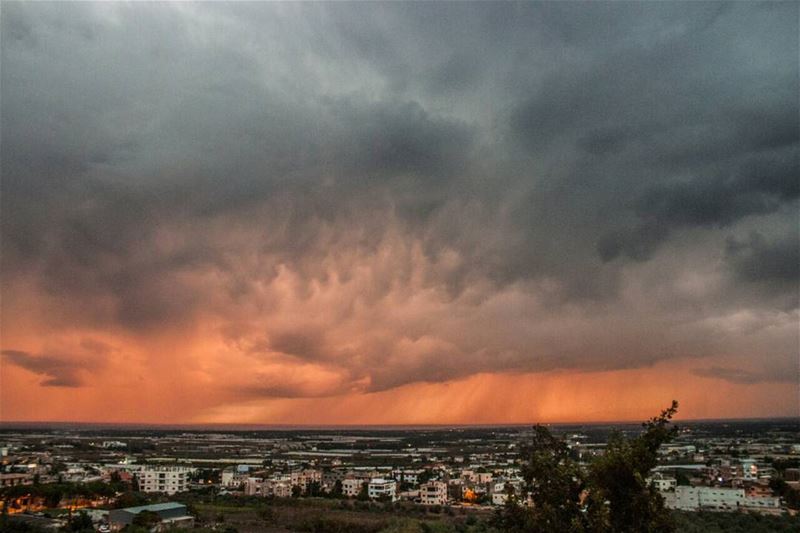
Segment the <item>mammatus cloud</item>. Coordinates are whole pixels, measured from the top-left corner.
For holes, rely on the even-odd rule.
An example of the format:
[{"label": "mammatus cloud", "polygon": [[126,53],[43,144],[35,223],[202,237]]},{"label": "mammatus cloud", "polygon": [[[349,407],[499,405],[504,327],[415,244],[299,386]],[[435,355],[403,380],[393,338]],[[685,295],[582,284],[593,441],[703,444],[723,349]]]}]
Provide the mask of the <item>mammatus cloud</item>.
[{"label": "mammatus cloud", "polygon": [[[750,375],[797,375],[798,317],[798,7],[795,3],[739,4],[403,4],[23,4],[2,5],[2,275],[2,330],[6,364],[44,376],[48,385],[137,387],[148,379],[164,380],[193,410],[262,398],[303,398],[379,394],[413,385],[435,386],[484,374],[635,371],[687,358],[706,361],[713,374],[744,384]],[[56,356],[62,338],[99,338],[124,348],[96,356],[106,364],[90,373],[85,345]],[[202,388],[204,400],[188,398]]]}]

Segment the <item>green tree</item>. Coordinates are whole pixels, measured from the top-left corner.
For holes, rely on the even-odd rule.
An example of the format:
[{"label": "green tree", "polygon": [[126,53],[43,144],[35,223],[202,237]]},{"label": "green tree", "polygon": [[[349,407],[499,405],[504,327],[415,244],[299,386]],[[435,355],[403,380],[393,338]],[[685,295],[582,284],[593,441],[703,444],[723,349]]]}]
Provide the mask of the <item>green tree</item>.
[{"label": "green tree", "polygon": [[[627,439],[618,433],[611,435],[605,454],[583,469],[565,442],[540,425],[534,428],[531,444],[522,448],[523,476],[525,483],[523,493],[518,496],[510,494],[506,504],[493,516],[492,525],[502,531],[555,533],[574,532],[620,533],[649,532],[659,533],[674,531],[674,526],[658,492],[647,483],[647,476],[657,463],[659,447],[674,437],[676,429],[669,425],[679,405],[673,401],[672,405],[657,416],[643,424],[644,430],[638,437]],[[520,500],[529,497],[533,503],[529,506],[522,506]]]},{"label": "green tree", "polygon": [[331,496],[337,498],[341,498],[343,494],[343,489],[342,480],[337,479],[335,482],[333,487],[331,491]]},{"label": "green tree", "polygon": [[368,492],[368,484],[367,482],[363,482],[357,496],[357,500],[362,501],[366,501],[369,499]]},{"label": "green tree", "polygon": [[492,522],[500,530],[512,532],[558,532],[583,531],[585,519],[581,506],[581,497],[584,487],[584,475],[565,442],[552,434],[546,427],[538,425],[533,428],[532,442],[521,450],[523,461],[522,473],[525,483],[522,498],[529,494],[533,503],[531,507],[523,507],[516,494],[510,493],[504,506],[495,516]]},{"label": "green tree", "polygon": [[655,488],[647,482],[647,477],[657,464],[659,447],[673,439],[678,429],[669,423],[677,411],[678,403],[674,400],[670,407],[643,424],[644,432],[635,438],[625,439],[619,432],[612,435],[605,453],[591,464],[589,475],[589,502],[597,508],[604,505],[608,512],[593,514],[595,519],[601,516],[601,521],[593,525],[593,529],[617,532],[667,532],[675,530],[670,515],[664,506],[663,499]]},{"label": "green tree", "polygon": [[318,497],[322,494],[321,487],[320,483],[316,481],[311,482],[307,483],[306,490],[306,495],[310,497]]},{"label": "green tree", "polygon": [[65,527],[65,531],[76,532],[94,532],[94,527],[91,519],[85,511],[81,511],[81,512],[73,516]]}]

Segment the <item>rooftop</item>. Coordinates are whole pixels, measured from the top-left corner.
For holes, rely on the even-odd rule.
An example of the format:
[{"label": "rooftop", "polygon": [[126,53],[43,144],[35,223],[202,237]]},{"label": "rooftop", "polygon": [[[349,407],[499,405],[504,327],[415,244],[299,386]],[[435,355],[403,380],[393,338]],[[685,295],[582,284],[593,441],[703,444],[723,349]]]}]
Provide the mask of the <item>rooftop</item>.
[{"label": "rooftop", "polygon": [[133,507],[125,508],[120,510],[135,514],[144,511],[148,511],[155,512],[168,510],[181,508],[185,508],[187,507],[183,504],[172,502],[165,502],[167,503],[162,503]]}]

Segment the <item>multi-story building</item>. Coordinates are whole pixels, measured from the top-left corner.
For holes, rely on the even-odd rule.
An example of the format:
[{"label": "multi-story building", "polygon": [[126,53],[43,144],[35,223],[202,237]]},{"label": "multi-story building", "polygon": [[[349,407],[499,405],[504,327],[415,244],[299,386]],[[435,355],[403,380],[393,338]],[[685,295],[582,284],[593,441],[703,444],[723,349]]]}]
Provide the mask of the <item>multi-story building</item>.
[{"label": "multi-story building", "polygon": [[273,496],[277,498],[287,498],[292,496],[292,485],[290,476],[284,475],[277,475],[263,482],[261,492],[265,496]]},{"label": "multi-story building", "polygon": [[229,467],[223,470],[221,474],[221,483],[223,487],[232,488],[240,487],[244,483],[245,483],[249,476],[249,469],[246,469],[239,467]]},{"label": "multi-story building", "polygon": [[523,487],[523,481],[517,478],[506,481],[495,482],[491,486],[492,505],[504,505],[508,499],[510,491],[519,498],[521,496]]},{"label": "multi-story building", "polygon": [[420,486],[420,502],[424,505],[445,505],[448,499],[447,488],[447,484],[441,481],[431,481]]},{"label": "multi-story building", "polygon": [[252,496],[266,496],[266,485],[263,479],[258,477],[249,477],[244,483],[244,491],[245,495]]},{"label": "multi-story building", "polygon": [[408,469],[400,470],[398,469],[393,472],[393,476],[395,480],[413,485],[417,485],[419,482],[419,476],[425,471],[421,470],[412,470]]},{"label": "multi-story building", "polygon": [[322,471],[311,469],[305,469],[293,472],[290,475],[291,484],[294,486],[299,486],[304,493],[307,492],[309,484],[316,483],[321,487],[322,483]]},{"label": "multi-story building", "polygon": [[395,480],[392,479],[376,478],[370,481],[368,485],[368,495],[370,499],[387,499],[391,501],[397,501],[397,484]]},{"label": "multi-story building", "polygon": [[170,495],[188,490],[189,484],[189,475],[196,470],[194,468],[174,466],[151,466],[147,465],[136,473],[139,486],[139,490],[143,492],[162,492]]},{"label": "multi-story building", "polygon": [[354,497],[358,496],[361,490],[363,485],[366,481],[365,479],[357,477],[346,477],[342,482],[342,492],[344,496],[350,497]]}]

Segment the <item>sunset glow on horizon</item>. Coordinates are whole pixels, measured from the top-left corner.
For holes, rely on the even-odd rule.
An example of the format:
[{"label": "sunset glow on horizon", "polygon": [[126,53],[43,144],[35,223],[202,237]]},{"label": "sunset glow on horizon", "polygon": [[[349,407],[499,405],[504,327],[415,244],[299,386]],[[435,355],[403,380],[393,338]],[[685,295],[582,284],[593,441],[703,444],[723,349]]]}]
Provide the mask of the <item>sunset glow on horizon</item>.
[{"label": "sunset glow on horizon", "polygon": [[798,3],[592,3],[2,3],[1,180],[0,421],[317,425],[504,424],[644,420],[677,399],[682,419],[800,416],[800,220],[798,216]]}]

